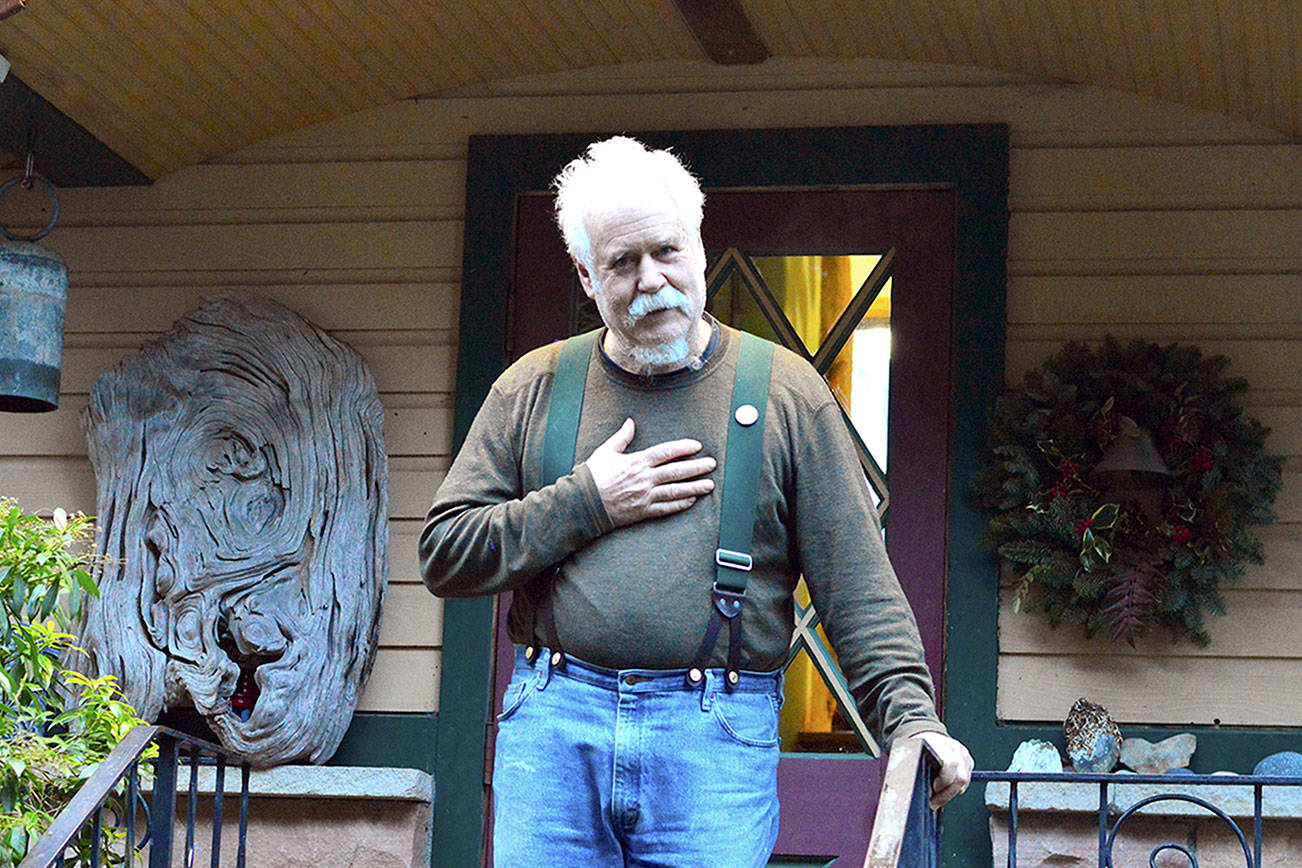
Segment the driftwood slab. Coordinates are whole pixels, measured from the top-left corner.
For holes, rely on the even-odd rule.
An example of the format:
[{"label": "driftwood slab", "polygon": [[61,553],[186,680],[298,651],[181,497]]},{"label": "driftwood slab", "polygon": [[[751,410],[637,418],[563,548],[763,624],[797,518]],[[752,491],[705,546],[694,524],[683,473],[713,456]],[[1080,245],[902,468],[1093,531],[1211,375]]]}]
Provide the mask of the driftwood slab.
[{"label": "driftwood slab", "polygon": [[229,296],[208,302],[177,322],[173,330],[96,380],[83,420],[97,483],[101,597],[90,608],[81,638],[93,671],[117,676],[126,697],[143,717],[153,721],[164,709],[194,706],[222,742],[262,765],[329,759],[344,735],[374,660],[388,563],[388,496],[382,408],[367,366],[356,352],[280,305],[251,297]]}]

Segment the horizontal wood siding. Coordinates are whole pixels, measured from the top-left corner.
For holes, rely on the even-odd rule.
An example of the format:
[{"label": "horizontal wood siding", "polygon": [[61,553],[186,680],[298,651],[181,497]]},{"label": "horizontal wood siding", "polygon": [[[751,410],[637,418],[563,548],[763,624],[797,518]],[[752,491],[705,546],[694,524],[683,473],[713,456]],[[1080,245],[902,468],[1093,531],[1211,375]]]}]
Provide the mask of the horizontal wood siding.
[{"label": "horizontal wood siding", "polygon": [[759,68],[715,68],[692,62],[638,64],[502,82],[432,99],[399,102],[258,144],[164,178],[150,188],[61,191],[62,225],[46,242],[69,259],[71,274],[63,409],[43,417],[0,416],[0,492],[17,495],[26,506],[93,509],[93,481],[77,419],[93,378],[192,308],[200,298],[232,288],[278,299],[359,349],[373,368],[386,409],[386,433],[392,461],[391,578],[379,659],[362,707],[374,711],[436,710],[442,607],[419,586],[414,554],[422,514],[450,459],[466,140],[469,134],[596,130],[1004,122],[1012,130],[1007,375],[1011,383],[1069,339],[1097,340],[1107,334],[1196,343],[1232,358],[1232,370],[1250,379],[1249,410],[1275,429],[1270,448],[1289,457],[1279,524],[1262,531],[1269,559],[1226,596],[1230,615],[1215,622],[1207,650],[1149,640],[1134,652],[1002,611],[998,714],[1009,720],[1059,720],[1078,694],[1103,702],[1124,721],[1295,724],[1302,716],[1302,695],[1277,689],[1302,671],[1302,647],[1289,627],[1302,612],[1302,365],[1302,155],[1277,132],[1129,95],[987,71],[904,63],[799,61],[786,58]]}]

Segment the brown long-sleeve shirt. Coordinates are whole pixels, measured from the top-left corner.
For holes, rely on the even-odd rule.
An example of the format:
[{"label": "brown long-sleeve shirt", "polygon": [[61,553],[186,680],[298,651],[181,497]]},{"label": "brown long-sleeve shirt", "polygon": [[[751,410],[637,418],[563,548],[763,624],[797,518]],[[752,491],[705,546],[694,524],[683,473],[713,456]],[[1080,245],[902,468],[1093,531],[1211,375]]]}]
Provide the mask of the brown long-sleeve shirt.
[{"label": "brown long-sleeve shirt", "polygon": [[[681,513],[612,530],[589,470],[581,463],[551,486],[540,486],[541,453],[559,344],[536,349],[514,364],[495,382],[432,505],[420,541],[421,572],[430,590],[441,596],[476,596],[523,588],[559,562],[551,587],[549,627],[565,651],[594,664],[614,668],[682,668],[690,666],[709,621],[724,452],[739,342],[736,331],[721,325],[718,346],[701,368],[648,379],[624,371],[601,356],[599,340],[589,365],[576,453],[579,462],[613,434],[627,417],[637,424],[632,451],[671,439],[694,437],[718,462],[715,491]],[[768,672],[785,665],[793,626],[793,590],[802,574],[866,723],[884,740],[925,730],[941,730],[915,621],[887,559],[874,509],[838,406],[821,377],[795,353],[776,349],[765,420],[763,465],[744,618],[743,668]],[[541,593],[516,594],[510,620],[513,641],[529,643]],[[711,665],[723,665],[727,641],[719,641]]]}]

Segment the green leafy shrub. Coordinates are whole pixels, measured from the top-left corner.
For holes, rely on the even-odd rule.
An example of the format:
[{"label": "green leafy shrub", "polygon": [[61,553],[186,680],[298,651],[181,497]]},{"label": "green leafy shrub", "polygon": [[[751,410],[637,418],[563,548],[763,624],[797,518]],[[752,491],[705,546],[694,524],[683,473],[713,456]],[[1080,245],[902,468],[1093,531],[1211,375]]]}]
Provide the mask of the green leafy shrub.
[{"label": "green leafy shrub", "polygon": [[[119,696],[112,677],[90,678],[70,668],[73,658],[81,652],[71,631],[80,619],[86,598],[99,594],[88,567],[92,519],[55,510],[52,520],[25,514],[12,501],[0,498],[0,655],[0,868],[15,865],[101,761],[133,726],[144,723]],[[102,842],[102,864],[115,862],[109,845],[123,833],[105,823]],[[88,830],[76,844],[86,865],[91,844]]]}]

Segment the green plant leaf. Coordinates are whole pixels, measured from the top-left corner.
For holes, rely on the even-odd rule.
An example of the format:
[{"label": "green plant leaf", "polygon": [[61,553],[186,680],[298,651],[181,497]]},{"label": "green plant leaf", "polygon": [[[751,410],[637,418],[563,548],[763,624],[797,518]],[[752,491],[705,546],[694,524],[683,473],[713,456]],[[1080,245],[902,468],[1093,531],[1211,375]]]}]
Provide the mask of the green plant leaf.
[{"label": "green plant leaf", "polygon": [[0,811],[8,812],[13,811],[18,802],[20,793],[17,779],[9,776],[5,775],[2,783],[0,783]]},{"label": "green plant leaf", "polygon": [[1092,527],[1102,530],[1110,529],[1114,527],[1118,519],[1120,511],[1120,504],[1116,503],[1105,503],[1097,509],[1092,515],[1090,521]]},{"label": "green plant leaf", "polygon": [[58,599],[60,590],[60,586],[57,582],[51,584],[44,597],[39,608],[38,618],[45,619],[49,618],[55,610],[58,604]]},{"label": "green plant leaf", "polygon": [[78,586],[86,592],[90,596],[95,597],[99,597],[99,589],[92,576],[88,571],[78,569],[72,572]]},{"label": "green plant leaf", "polygon": [[27,585],[23,575],[20,573],[15,576],[12,588],[11,599],[13,604],[11,610],[15,615],[22,616],[27,604]]}]

